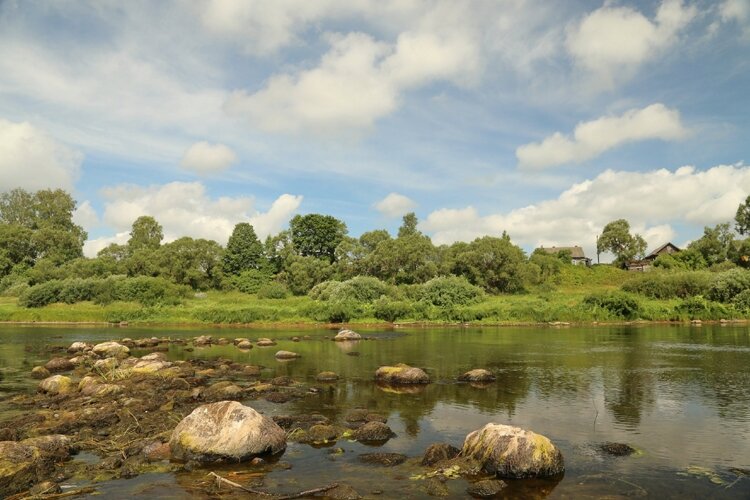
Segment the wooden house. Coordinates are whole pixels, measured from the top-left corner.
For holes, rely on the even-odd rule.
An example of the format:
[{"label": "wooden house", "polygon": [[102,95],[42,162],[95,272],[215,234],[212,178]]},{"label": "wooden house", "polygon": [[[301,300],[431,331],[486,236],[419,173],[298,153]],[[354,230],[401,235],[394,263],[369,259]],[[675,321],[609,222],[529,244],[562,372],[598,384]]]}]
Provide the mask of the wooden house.
[{"label": "wooden house", "polygon": [[547,247],[543,247],[543,246],[539,249],[549,254],[557,254],[562,251],[569,251],[571,256],[571,263],[575,265],[580,265],[591,266],[591,259],[585,256],[584,252],[582,247],[578,246],[556,247],[557,246]]}]

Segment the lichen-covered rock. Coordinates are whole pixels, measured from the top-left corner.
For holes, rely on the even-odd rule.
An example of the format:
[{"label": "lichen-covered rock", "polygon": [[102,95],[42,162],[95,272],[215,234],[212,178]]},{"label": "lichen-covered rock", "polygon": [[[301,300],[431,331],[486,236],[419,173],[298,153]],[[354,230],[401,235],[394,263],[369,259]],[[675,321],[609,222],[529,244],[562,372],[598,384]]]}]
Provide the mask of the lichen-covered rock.
[{"label": "lichen-covered rock", "polygon": [[306,433],[304,441],[315,444],[320,444],[334,442],[336,441],[339,435],[337,428],[331,425],[321,424],[315,424],[310,427]]},{"label": "lichen-covered rock", "polygon": [[469,495],[479,498],[489,498],[494,497],[504,489],[508,485],[504,481],[495,479],[479,480],[471,485],[466,490]]},{"label": "lichen-covered rock", "polygon": [[44,392],[51,395],[66,394],[73,391],[73,387],[72,380],[68,377],[61,375],[54,375],[41,381],[38,387],[40,391]]},{"label": "lichen-covered rock", "polygon": [[401,363],[394,366],[383,366],[378,369],[375,374],[375,379],[381,382],[394,385],[403,384],[426,384],[430,382],[430,377],[421,369]]},{"label": "lichen-covered rock", "polygon": [[230,381],[222,381],[214,384],[205,389],[203,396],[208,399],[232,399],[239,398],[244,392],[242,388]]},{"label": "lichen-covered rock", "polygon": [[57,460],[63,460],[69,457],[72,451],[70,439],[66,436],[57,434],[58,435],[49,435],[30,438],[21,441],[21,444],[34,447],[38,449],[42,456]]},{"label": "lichen-covered rock", "polygon": [[91,348],[90,344],[89,344],[85,342],[74,342],[68,347],[67,352],[73,354],[82,352],[88,350],[92,349]]},{"label": "lichen-covered rock", "polygon": [[119,358],[124,358],[128,356],[130,351],[128,347],[116,342],[110,341],[111,342],[106,342],[95,345],[92,350],[97,356],[104,358],[112,357]]},{"label": "lichen-covered rock", "polygon": [[293,352],[284,350],[279,350],[275,355],[276,359],[285,360],[290,359],[294,359],[300,357],[302,357],[297,353]]},{"label": "lichen-covered rock", "polygon": [[49,370],[42,366],[34,366],[36,367],[32,368],[31,374],[32,378],[39,379],[44,379],[50,376],[51,375]]},{"label": "lichen-covered rock", "polygon": [[263,453],[277,453],[286,449],[286,434],[274,421],[251,408],[234,401],[223,401],[198,407],[180,422],[174,430],[170,442],[171,455],[178,460],[194,460],[205,462],[221,460],[242,461]]},{"label": "lichen-covered rock", "polygon": [[495,474],[500,477],[515,478],[540,477],[552,476],[564,472],[564,464],[562,455],[558,448],[546,437],[520,428],[501,424],[489,423],[482,428],[467,435],[461,452],[463,456],[474,458],[479,461],[487,472]]},{"label": "lichen-covered rock", "polygon": [[83,395],[90,396],[104,396],[117,394],[123,391],[121,386],[115,384],[101,383],[96,377],[86,376],[79,382],[78,389]]},{"label": "lichen-covered rock", "polygon": [[37,480],[37,470],[41,457],[39,449],[35,447],[12,441],[2,441],[0,444],[0,497],[4,497],[26,489]]},{"label": "lichen-covered rock", "polygon": [[359,441],[364,442],[383,442],[395,436],[395,433],[384,423],[375,421],[371,421],[358,428],[354,433],[354,438]]},{"label": "lichen-covered rock", "polygon": [[336,341],[354,341],[363,339],[361,335],[353,331],[348,329],[344,329],[339,331],[333,340]]},{"label": "lichen-covered rock", "polygon": [[429,446],[425,452],[421,461],[421,466],[431,466],[441,461],[455,458],[461,451],[457,448],[445,443],[436,443]]},{"label": "lichen-covered rock", "polygon": [[334,372],[329,371],[325,371],[320,373],[316,376],[316,380],[319,382],[330,382],[337,381],[340,377]]},{"label": "lichen-covered rock", "polygon": [[151,374],[159,372],[168,368],[172,367],[172,363],[161,359],[146,359],[142,358],[131,368],[134,373]]},{"label": "lichen-covered rock", "polygon": [[459,376],[458,380],[462,382],[492,382],[496,380],[495,375],[491,372],[487,370],[483,369],[473,369]]},{"label": "lichen-covered rock", "polygon": [[55,357],[50,360],[45,364],[45,368],[51,372],[56,372],[69,371],[74,369],[75,365],[66,358],[59,357]]},{"label": "lichen-covered rock", "polygon": [[243,340],[239,342],[235,345],[240,349],[244,349],[246,350],[248,349],[252,349],[253,347],[252,343],[248,340]]}]

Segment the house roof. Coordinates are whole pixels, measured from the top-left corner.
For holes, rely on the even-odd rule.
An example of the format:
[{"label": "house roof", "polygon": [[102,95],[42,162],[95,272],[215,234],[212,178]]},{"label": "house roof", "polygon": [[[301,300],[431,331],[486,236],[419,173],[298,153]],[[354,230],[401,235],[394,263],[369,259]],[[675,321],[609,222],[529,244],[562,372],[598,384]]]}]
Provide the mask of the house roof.
[{"label": "house roof", "polygon": [[668,242],[656,249],[652,251],[652,252],[645,256],[645,259],[654,258],[658,256],[662,251],[668,247],[672,247],[674,252],[678,252],[682,250],[681,249],[675,245],[670,242]]},{"label": "house roof", "polygon": [[540,249],[550,254],[557,254],[558,252],[568,250],[571,254],[571,258],[576,259],[585,259],[586,257],[582,248],[583,247],[578,246],[558,247],[554,246],[550,247],[545,247],[541,246]]}]

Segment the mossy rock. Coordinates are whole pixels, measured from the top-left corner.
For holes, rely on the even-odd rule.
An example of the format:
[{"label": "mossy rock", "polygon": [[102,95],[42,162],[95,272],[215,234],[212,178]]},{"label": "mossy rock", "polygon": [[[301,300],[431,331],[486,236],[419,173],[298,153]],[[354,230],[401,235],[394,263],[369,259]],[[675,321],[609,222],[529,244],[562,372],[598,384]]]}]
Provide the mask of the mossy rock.
[{"label": "mossy rock", "polygon": [[404,384],[426,384],[430,382],[430,377],[421,369],[401,363],[394,366],[383,366],[378,369],[375,374],[375,380],[393,385]]}]

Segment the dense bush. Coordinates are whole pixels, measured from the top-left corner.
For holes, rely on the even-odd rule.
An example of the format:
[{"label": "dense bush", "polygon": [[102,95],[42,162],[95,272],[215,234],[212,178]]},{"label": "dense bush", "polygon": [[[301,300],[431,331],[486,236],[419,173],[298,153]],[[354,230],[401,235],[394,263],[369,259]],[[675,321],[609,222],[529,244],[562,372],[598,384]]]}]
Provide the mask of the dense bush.
[{"label": "dense bush", "polygon": [[738,268],[716,274],[714,279],[706,295],[708,299],[719,302],[730,303],[735,296],[744,291],[750,289],[750,271],[745,270]]},{"label": "dense bush", "polygon": [[0,292],[0,296],[11,297],[20,297],[24,293],[30,288],[28,284],[24,282],[19,282],[11,285],[5,288]]},{"label": "dense bush", "polygon": [[304,309],[303,314],[308,317],[320,322],[341,323],[348,322],[364,315],[364,309],[362,304],[352,300],[345,300],[343,301],[330,301],[313,303]]},{"label": "dense bush", "polygon": [[712,273],[704,271],[684,272],[658,272],[654,271],[642,275],[623,284],[621,288],[625,291],[639,294],[649,297],[659,299],[684,298],[706,294],[710,287],[715,277]]},{"label": "dense bush", "polygon": [[484,298],[484,293],[482,289],[469,283],[466,279],[462,277],[449,276],[435,278],[422,285],[419,297],[421,301],[440,307],[450,307],[475,303]]},{"label": "dense bush", "polygon": [[613,317],[625,319],[635,319],[639,316],[640,308],[639,302],[633,297],[625,293],[616,292],[599,293],[586,296],[583,301],[583,305],[595,309],[601,309],[606,311]]},{"label": "dense bush", "polygon": [[282,283],[273,281],[267,284],[260,288],[257,293],[257,297],[261,299],[284,299],[289,295],[289,291],[287,287]]},{"label": "dense bush", "polygon": [[254,269],[250,269],[241,272],[239,275],[233,275],[226,279],[230,287],[238,290],[244,293],[251,294],[257,293],[260,289],[271,281],[273,277],[271,273],[264,270]]},{"label": "dense bush", "polygon": [[85,301],[93,300],[96,289],[96,280],[92,279],[80,279],[75,278],[71,279],[62,280],[58,298],[58,302],[63,302],[69,304]]},{"label": "dense bush", "polygon": [[412,304],[406,301],[393,300],[386,297],[381,297],[373,303],[374,312],[374,316],[379,319],[390,322],[394,322],[407,317],[413,312]]},{"label": "dense bush", "polygon": [[358,276],[342,282],[336,281],[326,281],[317,285],[310,291],[308,295],[315,300],[332,301],[352,300],[364,303],[370,303],[384,295],[387,295],[389,291],[388,285],[376,278],[372,277]]},{"label": "dense bush", "polygon": [[42,307],[59,301],[59,296],[62,285],[60,280],[51,280],[31,287],[20,296],[18,302],[23,307],[31,308]]},{"label": "dense bush", "polygon": [[212,308],[195,311],[194,317],[199,320],[211,323],[220,324],[239,324],[252,323],[258,321],[276,321],[281,319],[282,311],[275,308],[271,309],[258,307],[245,307],[243,308],[234,309]]},{"label": "dense bush", "polygon": [[722,304],[708,300],[700,296],[686,298],[680,304],[675,307],[675,312],[677,316],[673,319],[700,319],[707,320],[727,318],[731,317],[730,310]]},{"label": "dense bush", "polygon": [[750,312],[750,290],[744,290],[735,296],[732,300],[732,304],[735,308],[737,310],[746,314]]}]

